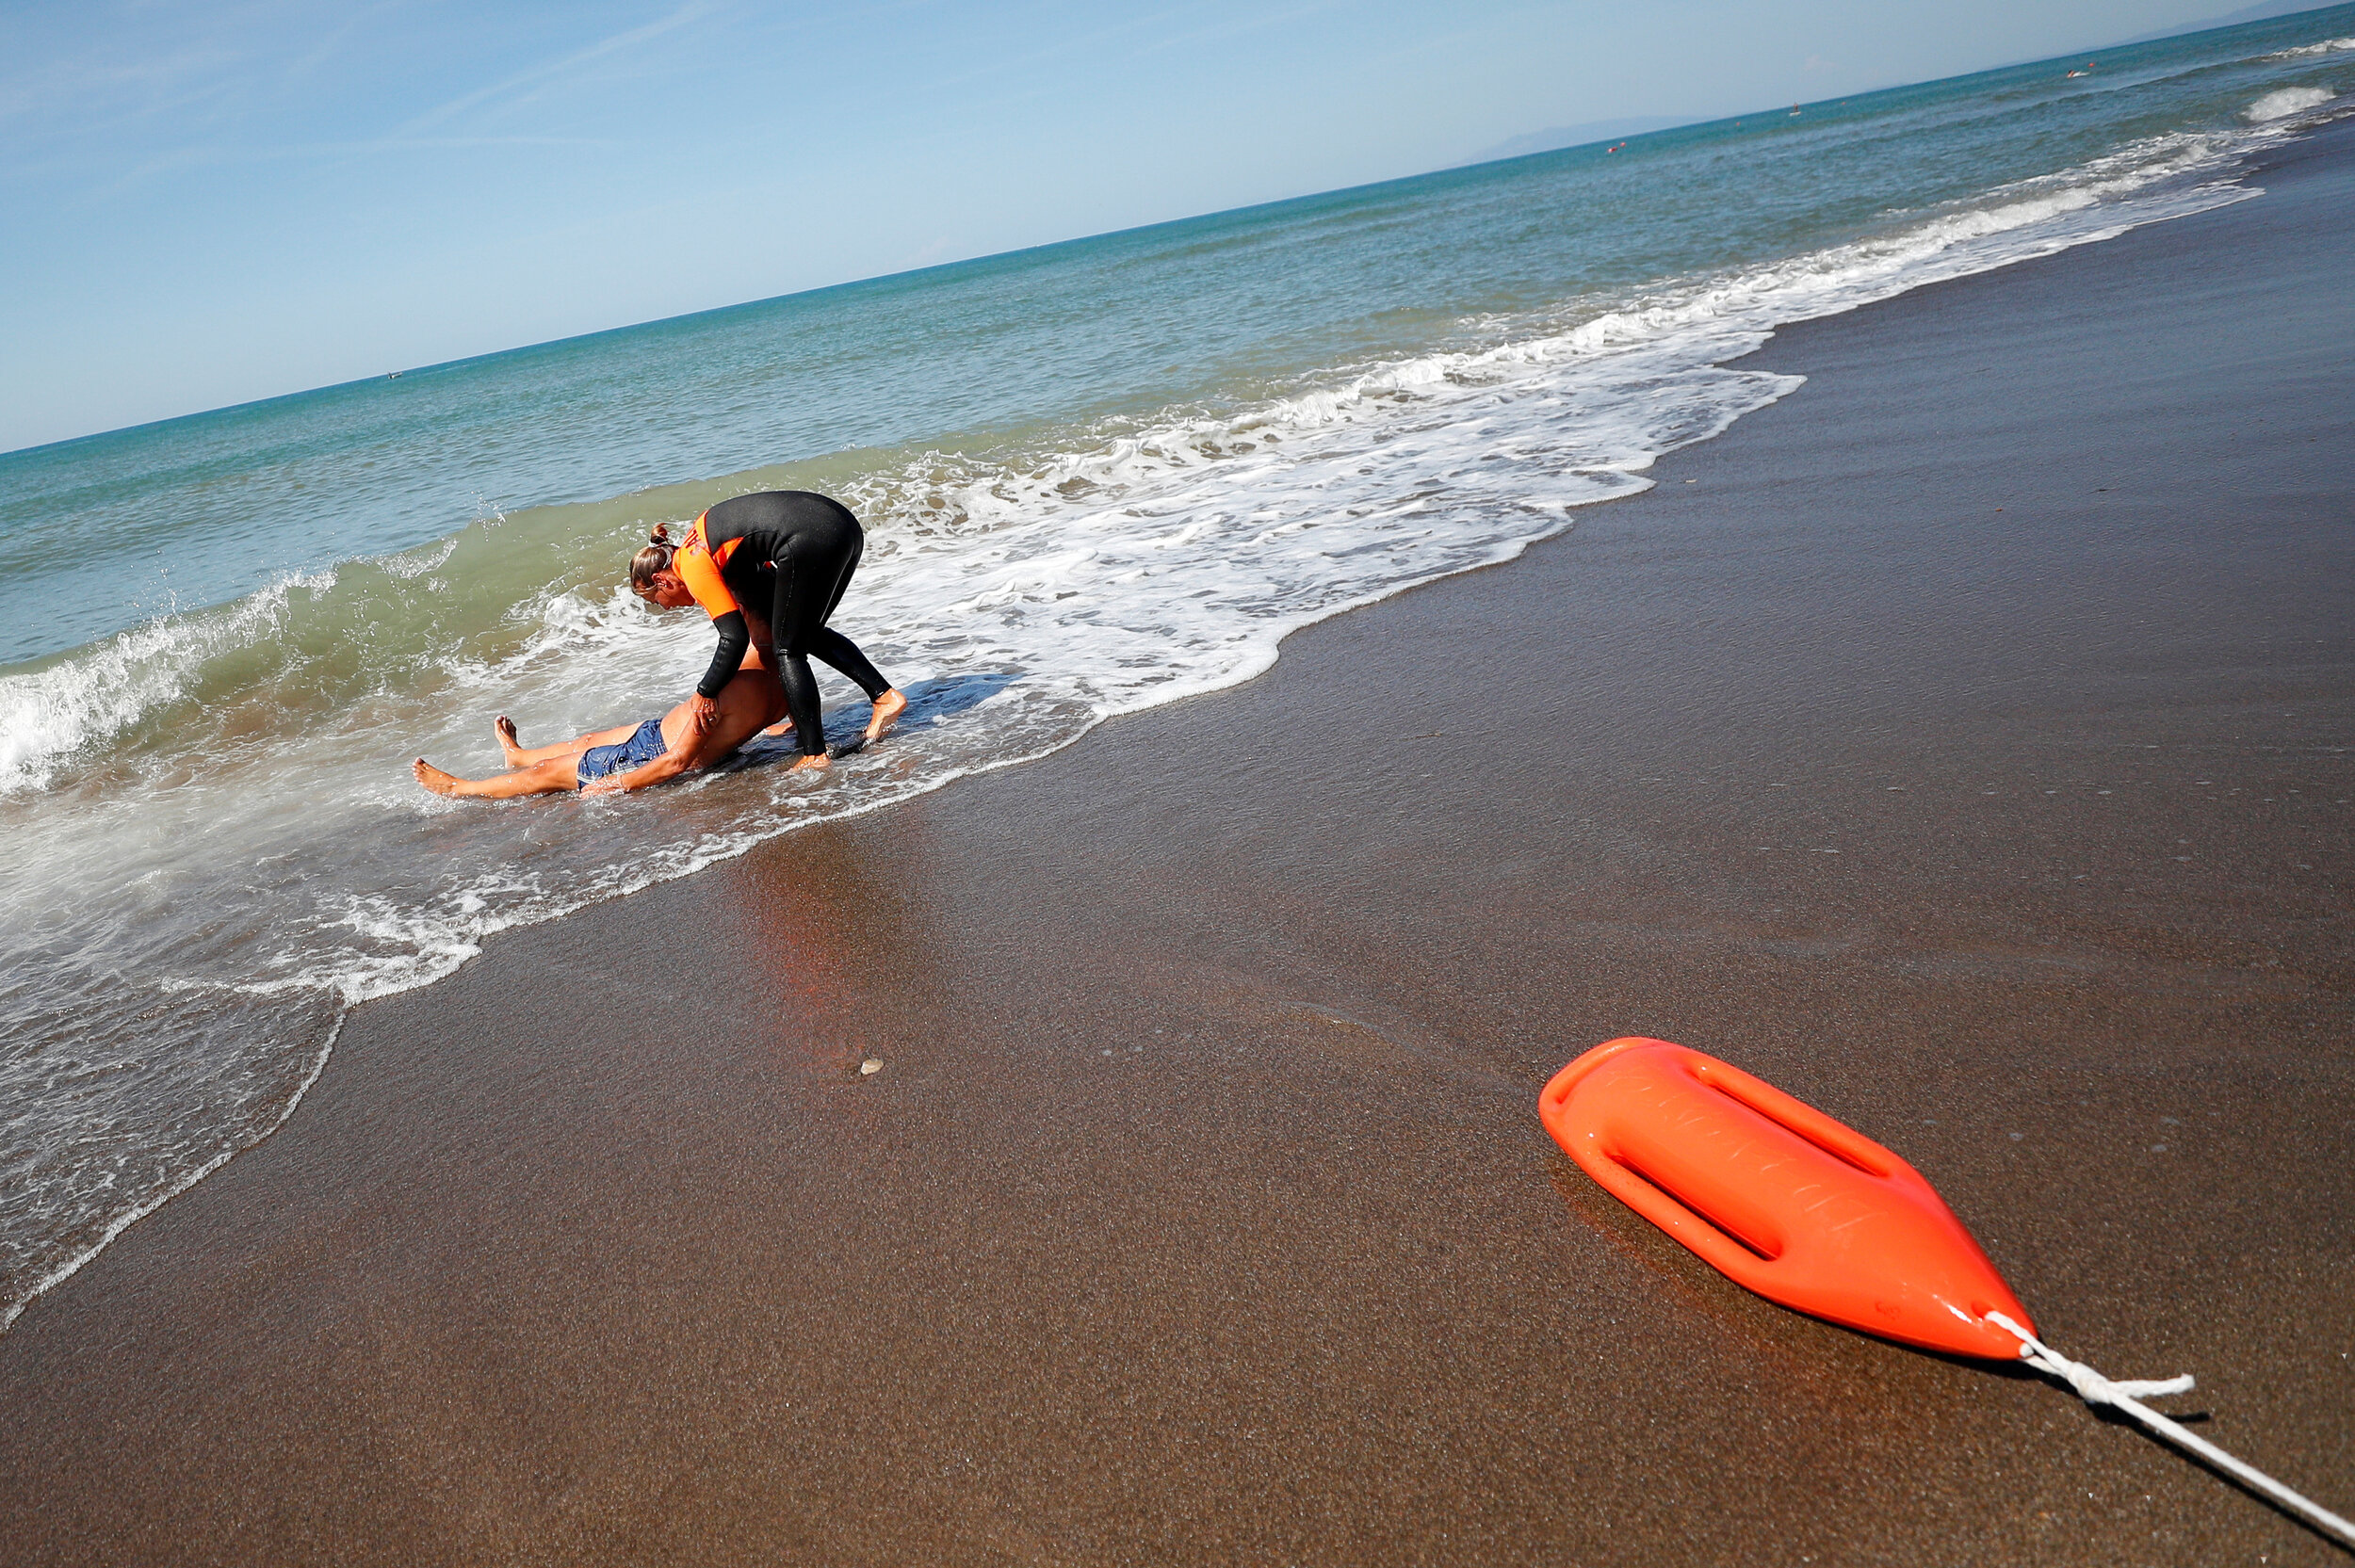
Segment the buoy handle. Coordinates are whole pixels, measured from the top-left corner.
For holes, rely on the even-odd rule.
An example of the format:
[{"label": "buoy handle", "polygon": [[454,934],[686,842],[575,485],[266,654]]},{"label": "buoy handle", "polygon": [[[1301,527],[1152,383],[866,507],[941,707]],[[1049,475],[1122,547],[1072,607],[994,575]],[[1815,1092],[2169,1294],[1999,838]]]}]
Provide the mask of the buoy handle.
[{"label": "buoy handle", "polygon": [[1694,1052],[1690,1069],[1697,1079],[1869,1175],[1885,1179],[1909,1168],[1886,1148],[1804,1102],[1731,1065]]},{"label": "buoy handle", "polygon": [[1772,1295],[1768,1259],[1650,1180],[1616,1150],[1602,1147],[1603,1160],[1587,1169],[1613,1195],[1739,1284],[1762,1294]]}]

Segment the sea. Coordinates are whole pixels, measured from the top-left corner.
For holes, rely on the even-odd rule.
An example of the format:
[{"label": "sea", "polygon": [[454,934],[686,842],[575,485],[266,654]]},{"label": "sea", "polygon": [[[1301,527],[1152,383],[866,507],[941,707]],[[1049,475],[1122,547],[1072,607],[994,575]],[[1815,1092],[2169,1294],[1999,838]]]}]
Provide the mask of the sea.
[{"label": "sea", "polygon": [[[1111,717],[1243,682],[1271,667],[1288,632],[1574,528],[1583,508],[1642,493],[1660,456],[1710,438],[1801,384],[1737,363],[1778,328],[2261,194],[2249,157],[2346,108],[2355,87],[2355,5],[1202,217],[612,331],[0,455],[0,1327],[135,1222],[297,1115],[352,1007],[448,977],[496,934],[693,873],[774,836],[1044,756]],[[770,488],[824,491],[863,517],[869,548],[836,620],[912,700],[895,735],[821,775],[788,774],[767,742],[732,768],[630,797],[452,802],[414,783],[414,757],[474,777],[497,769],[496,714],[534,744],[663,713],[701,673],[713,636],[699,613],[651,610],[625,590],[625,560],[658,522],[679,525],[723,497]],[[839,731],[864,724],[864,700],[820,668]]]}]

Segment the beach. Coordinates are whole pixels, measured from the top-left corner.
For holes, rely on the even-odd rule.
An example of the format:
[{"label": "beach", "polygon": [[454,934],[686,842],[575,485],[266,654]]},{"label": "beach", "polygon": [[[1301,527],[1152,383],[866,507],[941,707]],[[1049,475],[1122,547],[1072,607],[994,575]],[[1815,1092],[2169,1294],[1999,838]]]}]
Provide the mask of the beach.
[{"label": "beach", "polygon": [[1534,1109],[1546,1076],[1602,1039],[1648,1033],[1723,1056],[1891,1146],[1937,1184],[2059,1348],[2120,1378],[2196,1372],[2201,1433],[2344,1512],[2355,1457],[2355,1067],[2347,879],[2355,728],[2346,236],[2355,231],[2355,125],[2275,150],[2249,200],[1787,329],[1742,367],[1807,376],[1805,387],[1655,466],[1651,493],[1583,509],[1560,538],[1294,633],[1258,680],[1110,721],[1048,757],[774,839],[702,873],[504,936],[440,984],[358,1007],[285,1127],[129,1231],[0,1336],[0,1527],[21,1562],[2339,1562],[2343,1553],[2187,1462],[2025,1372],[1927,1355],[1798,1317],[1742,1292],[1607,1197],[1552,1148]]}]

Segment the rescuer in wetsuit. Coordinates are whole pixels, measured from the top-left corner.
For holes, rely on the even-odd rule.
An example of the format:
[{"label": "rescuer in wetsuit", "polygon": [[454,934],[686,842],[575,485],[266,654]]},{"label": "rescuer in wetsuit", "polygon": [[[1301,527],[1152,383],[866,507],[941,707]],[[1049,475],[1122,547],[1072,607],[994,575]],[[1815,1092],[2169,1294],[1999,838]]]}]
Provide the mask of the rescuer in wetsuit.
[{"label": "rescuer in wetsuit", "polygon": [[719,632],[719,646],[690,702],[704,722],[716,711],[716,697],[739,671],[752,639],[746,612],[765,615],[779,655],[778,669],[802,754],[795,768],[824,768],[829,761],[817,687],[806,661],[813,655],[856,683],[873,703],[865,737],[877,739],[907,703],[850,639],[826,625],[863,554],[864,532],[853,512],[832,498],[804,491],[746,494],[720,503],[699,517],[683,542],[674,546],[661,527],[631,561],[631,586],[642,597],[672,608],[699,604]]}]

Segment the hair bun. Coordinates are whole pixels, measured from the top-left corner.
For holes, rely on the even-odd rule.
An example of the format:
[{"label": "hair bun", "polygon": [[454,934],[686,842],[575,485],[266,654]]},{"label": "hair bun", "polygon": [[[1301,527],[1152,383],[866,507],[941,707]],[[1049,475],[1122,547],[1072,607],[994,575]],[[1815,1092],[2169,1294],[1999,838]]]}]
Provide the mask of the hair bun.
[{"label": "hair bun", "polygon": [[668,524],[658,522],[653,528],[650,538],[650,542],[658,545],[669,543]]}]

